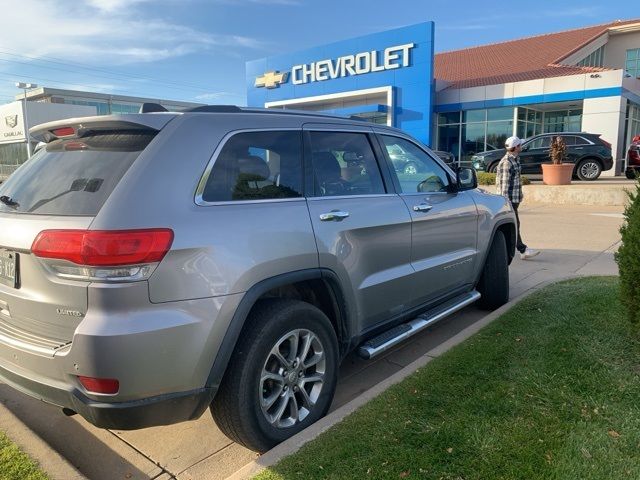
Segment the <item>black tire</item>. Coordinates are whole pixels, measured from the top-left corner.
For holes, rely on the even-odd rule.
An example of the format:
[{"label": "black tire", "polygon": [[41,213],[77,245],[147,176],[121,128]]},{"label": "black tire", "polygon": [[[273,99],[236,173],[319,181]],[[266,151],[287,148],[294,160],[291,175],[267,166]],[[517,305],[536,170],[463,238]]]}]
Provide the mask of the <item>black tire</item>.
[{"label": "black tire", "polygon": [[593,181],[597,179],[600,175],[602,171],[602,165],[598,160],[591,158],[581,160],[577,165],[576,164],[575,173],[580,180],[585,181]]},{"label": "black tire", "polygon": [[477,288],[478,292],[482,295],[477,304],[480,308],[488,310],[494,310],[508,302],[509,298],[509,278],[507,246],[504,234],[498,230],[496,232],[487,257],[483,269]]},{"label": "black tire", "polygon": [[637,175],[635,171],[629,169],[625,171],[625,175],[627,179],[631,180],[635,180]]},{"label": "black tire", "polygon": [[[216,396],[210,408],[213,418],[222,432],[232,440],[254,451],[264,452],[309,426],[327,413],[335,392],[338,370],[338,345],[335,332],[329,320],[324,313],[314,306],[301,301],[285,299],[270,299],[261,301],[254,307],[239,339]],[[274,389],[270,398],[277,398],[274,405],[286,403],[285,412],[293,413],[291,401],[295,402],[302,397],[299,387],[293,387],[287,392],[286,383],[294,371],[284,373],[281,387],[278,394],[274,381],[261,382],[261,375],[267,370],[268,361],[278,363],[272,351],[283,337],[300,330],[311,332],[317,337],[324,353],[324,379],[314,404],[302,420],[285,428],[276,426],[269,422],[260,404],[269,387]],[[291,396],[292,400],[285,400],[284,394]],[[289,357],[290,350],[283,357]]]},{"label": "black tire", "polygon": [[499,162],[495,162],[489,166],[487,171],[490,173],[496,173]]}]

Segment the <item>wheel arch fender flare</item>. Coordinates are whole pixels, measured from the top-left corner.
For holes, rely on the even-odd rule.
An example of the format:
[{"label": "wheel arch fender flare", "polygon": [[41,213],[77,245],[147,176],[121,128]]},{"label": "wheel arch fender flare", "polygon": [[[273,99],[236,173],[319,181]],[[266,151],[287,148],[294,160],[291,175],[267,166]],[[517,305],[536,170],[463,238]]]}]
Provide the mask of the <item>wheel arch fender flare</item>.
[{"label": "wheel arch fender flare", "polygon": [[497,231],[502,230],[505,226],[509,226],[510,236],[505,238],[508,248],[508,264],[510,265],[515,255],[517,236],[517,228],[515,223],[509,218],[504,218],[496,221],[493,227],[491,235],[485,251],[482,256],[481,268],[479,269],[478,276],[476,279],[476,283],[477,283],[484,267],[491,245],[492,245]]},{"label": "wheel arch fender flare", "polygon": [[324,280],[329,285],[329,289],[338,317],[337,334],[339,342],[339,349],[341,356],[345,354],[349,347],[350,340],[353,336],[349,323],[350,314],[347,301],[339,282],[336,274],[329,269],[314,268],[285,273],[262,280],[251,287],[244,295],[234,313],[213,363],[207,379],[206,387],[211,388],[213,392],[217,391],[239,338],[251,311],[260,298],[266,293],[276,288],[311,280]]}]

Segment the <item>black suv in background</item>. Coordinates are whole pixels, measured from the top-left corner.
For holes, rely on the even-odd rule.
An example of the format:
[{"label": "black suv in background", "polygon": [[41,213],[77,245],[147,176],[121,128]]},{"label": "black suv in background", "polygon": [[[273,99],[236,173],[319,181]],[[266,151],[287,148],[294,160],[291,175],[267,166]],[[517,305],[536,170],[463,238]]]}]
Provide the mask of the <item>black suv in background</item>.
[{"label": "black suv in background", "polygon": [[[567,149],[567,162],[576,164],[574,175],[581,180],[591,181],[597,179],[603,171],[613,168],[613,160],[611,148],[611,144],[600,138],[600,134],[595,134],[580,132],[564,132],[560,133],[550,133],[538,135],[525,140],[523,144],[520,160],[523,174],[542,174],[541,164],[550,162],[550,147],[553,137],[560,136],[564,139]],[[482,152],[472,156],[472,166],[479,171],[495,172],[499,161],[505,155],[505,148]]]},{"label": "black suv in background", "polygon": [[[413,155],[409,152],[405,151],[400,145],[394,145],[389,151],[389,155],[395,170],[398,172],[412,175],[417,173],[421,173],[421,167],[422,163]],[[455,169],[456,168],[454,155],[448,152],[435,150],[431,151],[450,167]]]}]

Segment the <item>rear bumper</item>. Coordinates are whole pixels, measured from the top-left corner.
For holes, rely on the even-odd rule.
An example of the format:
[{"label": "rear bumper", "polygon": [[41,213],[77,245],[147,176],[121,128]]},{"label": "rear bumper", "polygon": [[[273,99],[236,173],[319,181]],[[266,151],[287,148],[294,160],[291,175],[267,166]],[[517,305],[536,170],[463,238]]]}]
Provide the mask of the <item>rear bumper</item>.
[{"label": "rear bumper", "polygon": [[210,404],[215,394],[215,389],[206,388],[185,392],[179,392],[130,401],[109,403],[97,401],[89,398],[77,389],[66,389],[59,386],[49,385],[22,375],[8,368],[4,365],[0,365],[0,380],[10,386],[30,396],[48,403],[72,410],[97,427],[122,430],[130,430],[162,425],[166,425],[199,418]]},{"label": "rear bumper", "polygon": [[607,171],[613,168],[614,164],[613,157],[606,157],[604,158],[603,159],[603,171]]}]

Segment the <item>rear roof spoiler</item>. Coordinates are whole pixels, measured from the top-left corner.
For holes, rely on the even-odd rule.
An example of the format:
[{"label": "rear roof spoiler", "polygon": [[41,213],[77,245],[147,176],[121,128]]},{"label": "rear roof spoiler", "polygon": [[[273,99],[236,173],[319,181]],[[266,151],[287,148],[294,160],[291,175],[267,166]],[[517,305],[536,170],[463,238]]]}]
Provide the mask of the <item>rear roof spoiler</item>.
[{"label": "rear roof spoiler", "polygon": [[72,127],[75,131],[79,132],[91,130],[110,130],[117,129],[140,130],[152,130],[159,131],[170,121],[179,114],[156,115],[136,114],[126,114],[124,115],[117,115],[84,117],[59,120],[46,123],[32,127],[29,131],[30,136],[33,140],[49,142],[58,137],[51,131],[67,127]]}]

